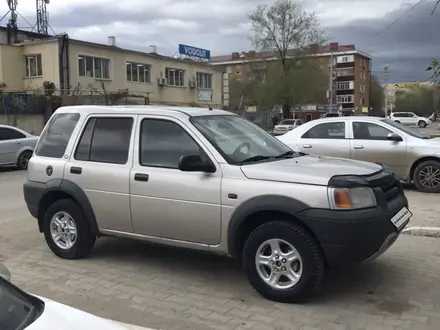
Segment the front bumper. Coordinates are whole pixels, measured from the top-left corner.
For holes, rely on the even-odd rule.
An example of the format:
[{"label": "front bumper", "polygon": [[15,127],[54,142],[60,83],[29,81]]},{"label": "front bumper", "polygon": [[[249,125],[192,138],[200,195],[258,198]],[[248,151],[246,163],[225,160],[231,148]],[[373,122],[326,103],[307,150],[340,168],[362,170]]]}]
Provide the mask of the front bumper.
[{"label": "front bumper", "polygon": [[399,194],[386,204],[381,204],[373,208],[358,210],[335,210],[313,209],[306,210],[297,214],[298,218],[304,222],[311,230],[321,245],[323,249],[327,264],[330,266],[335,266],[372,260],[386,251],[396,240],[401,232],[409,222],[409,220],[404,223],[398,228],[390,221],[392,217],[398,213],[404,207],[408,207],[408,202],[402,190]]}]

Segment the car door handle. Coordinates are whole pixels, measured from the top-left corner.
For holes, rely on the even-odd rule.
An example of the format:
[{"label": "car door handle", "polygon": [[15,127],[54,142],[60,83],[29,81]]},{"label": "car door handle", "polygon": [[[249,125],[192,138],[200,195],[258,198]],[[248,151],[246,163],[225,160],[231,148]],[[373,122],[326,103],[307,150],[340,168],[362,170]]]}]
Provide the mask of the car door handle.
[{"label": "car door handle", "polygon": [[14,141],[15,144],[21,144],[21,142],[19,141]]},{"label": "car door handle", "polygon": [[71,167],[70,169],[70,173],[75,174],[81,174],[82,172],[82,168],[80,167]]},{"label": "car door handle", "polygon": [[364,147],[360,145],[356,145],[355,144],[354,149],[364,149]]},{"label": "car door handle", "polygon": [[313,147],[309,144],[306,144],[302,146],[305,148],[311,148]]},{"label": "car door handle", "polygon": [[134,177],[134,179],[135,181],[148,182],[149,178],[149,175],[148,174],[136,173]]}]

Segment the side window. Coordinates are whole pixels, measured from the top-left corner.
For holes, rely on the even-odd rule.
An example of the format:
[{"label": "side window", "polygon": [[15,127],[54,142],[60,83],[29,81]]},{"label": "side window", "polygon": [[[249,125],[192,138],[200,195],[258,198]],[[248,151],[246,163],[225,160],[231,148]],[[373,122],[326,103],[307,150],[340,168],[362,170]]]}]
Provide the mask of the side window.
[{"label": "side window", "polygon": [[81,115],[77,113],[55,113],[50,120],[42,135],[41,135],[35,151],[35,154],[39,156],[55,158],[61,158],[64,154],[73,131]]},{"label": "side window", "polygon": [[393,116],[396,117],[405,117],[405,114],[401,113],[394,113]]},{"label": "side window", "polygon": [[75,154],[75,159],[78,160],[95,162],[119,164],[123,164],[127,163],[130,145],[131,134],[133,125],[133,118],[110,117],[112,118],[96,117],[89,119],[77,147]]},{"label": "side window", "polygon": [[379,125],[371,123],[361,122],[353,122],[353,131],[354,139],[369,140],[387,140],[387,135],[393,132]]},{"label": "side window", "polygon": [[302,138],[315,139],[345,139],[345,122],[335,122],[333,123],[326,123],[317,125],[312,128],[303,135]]},{"label": "side window", "polygon": [[26,137],[25,135],[18,131],[14,129],[6,128],[0,128],[0,141],[10,140],[17,139],[21,139]]},{"label": "side window", "polygon": [[202,157],[206,157],[198,145],[181,126],[171,121],[154,119],[144,119],[141,124],[140,149],[140,164],[143,166],[162,167],[166,168],[177,169],[181,157],[185,155],[192,155],[196,154]]}]

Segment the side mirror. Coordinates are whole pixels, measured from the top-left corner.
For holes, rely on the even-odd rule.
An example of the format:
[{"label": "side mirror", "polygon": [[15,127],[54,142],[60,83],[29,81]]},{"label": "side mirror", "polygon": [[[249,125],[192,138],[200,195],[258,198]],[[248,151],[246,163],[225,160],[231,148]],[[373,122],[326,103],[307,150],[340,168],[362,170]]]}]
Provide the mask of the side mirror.
[{"label": "side mirror", "polygon": [[396,142],[400,142],[403,141],[402,137],[399,135],[395,133],[389,133],[387,137],[387,141],[388,140]]},{"label": "side mirror", "polygon": [[206,161],[203,161],[201,157],[198,155],[185,155],[180,158],[178,166],[179,170],[186,172],[197,172],[214,173],[215,169],[214,165]]}]

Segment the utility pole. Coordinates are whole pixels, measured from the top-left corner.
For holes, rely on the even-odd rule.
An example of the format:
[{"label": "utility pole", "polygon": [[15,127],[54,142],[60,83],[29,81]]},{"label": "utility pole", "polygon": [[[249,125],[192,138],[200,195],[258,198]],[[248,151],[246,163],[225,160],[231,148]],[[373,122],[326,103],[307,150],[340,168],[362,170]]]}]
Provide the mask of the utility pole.
[{"label": "utility pole", "polygon": [[388,76],[389,70],[388,65],[385,65],[384,70],[385,89],[385,102],[384,113],[386,119],[388,115],[388,95]]},{"label": "utility pole", "polygon": [[331,48],[330,55],[330,66],[329,85],[329,112],[332,112],[333,104],[333,51]]}]

